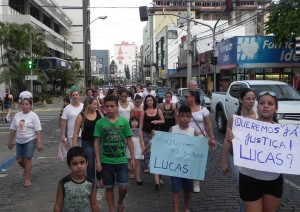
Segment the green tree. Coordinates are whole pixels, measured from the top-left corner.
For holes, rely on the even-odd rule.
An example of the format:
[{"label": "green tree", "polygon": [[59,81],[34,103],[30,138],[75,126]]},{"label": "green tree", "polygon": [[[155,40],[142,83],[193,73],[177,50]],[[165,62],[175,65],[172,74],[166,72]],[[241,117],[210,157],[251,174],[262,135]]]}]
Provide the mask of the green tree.
[{"label": "green tree", "polygon": [[[25,76],[29,74],[30,70],[26,67],[25,62],[30,60],[32,54],[34,58],[38,58],[44,56],[47,51],[47,47],[44,40],[44,35],[40,33],[36,33],[33,28],[31,24],[25,24],[21,25],[14,23],[0,23],[0,31],[1,55],[2,63],[1,67],[3,70],[0,76],[1,78],[1,82],[4,82],[14,88],[14,92],[17,93],[24,89],[24,85],[26,85]],[[45,74],[40,72],[36,72],[33,66],[33,73],[38,76],[38,84],[45,84]],[[30,44],[30,40],[32,40],[32,49]]]},{"label": "green tree", "polygon": [[275,42],[279,43],[283,43],[290,39],[294,42],[295,42],[295,37],[300,36],[300,1],[298,0],[279,0],[279,2],[272,2],[269,8],[270,13],[268,17],[268,21],[265,23],[266,27],[266,33],[269,34],[274,34],[275,36]]},{"label": "green tree", "polygon": [[125,64],[125,76],[127,80],[130,80],[130,72],[128,64],[127,67]]}]

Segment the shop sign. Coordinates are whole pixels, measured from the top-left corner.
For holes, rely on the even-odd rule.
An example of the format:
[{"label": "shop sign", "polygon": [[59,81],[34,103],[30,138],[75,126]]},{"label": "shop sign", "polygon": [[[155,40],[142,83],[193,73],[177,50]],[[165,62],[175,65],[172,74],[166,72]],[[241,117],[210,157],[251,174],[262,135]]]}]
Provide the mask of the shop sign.
[{"label": "shop sign", "polygon": [[226,40],[219,44],[218,51],[219,55],[218,60],[218,66],[222,67],[230,65],[235,64],[240,68],[247,68],[270,67],[300,67],[299,60],[300,62],[300,58],[296,56],[295,50],[292,46],[292,42],[286,42],[282,45],[274,43],[274,36],[239,36]]}]

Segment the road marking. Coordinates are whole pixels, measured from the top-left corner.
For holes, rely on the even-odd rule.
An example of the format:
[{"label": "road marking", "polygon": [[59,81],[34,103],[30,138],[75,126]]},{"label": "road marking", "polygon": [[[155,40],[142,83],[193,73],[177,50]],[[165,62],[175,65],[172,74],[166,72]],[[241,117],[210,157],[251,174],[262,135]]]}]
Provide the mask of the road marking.
[{"label": "road marking", "polygon": [[285,178],[284,177],[284,182],[294,188],[300,191],[300,186],[299,186],[293,182]]}]

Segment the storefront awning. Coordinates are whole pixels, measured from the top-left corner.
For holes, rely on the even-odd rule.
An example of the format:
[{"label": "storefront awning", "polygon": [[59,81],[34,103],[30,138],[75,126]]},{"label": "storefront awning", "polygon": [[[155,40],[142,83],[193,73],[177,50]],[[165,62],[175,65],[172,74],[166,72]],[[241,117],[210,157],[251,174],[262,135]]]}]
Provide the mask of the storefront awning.
[{"label": "storefront awning", "polygon": [[[187,72],[186,68],[184,69],[183,69],[169,76],[169,78],[180,78],[187,77]],[[212,73],[210,66],[206,64],[203,64],[201,68],[201,74],[208,74]],[[199,76],[199,67],[193,67],[192,72],[192,77]]]}]

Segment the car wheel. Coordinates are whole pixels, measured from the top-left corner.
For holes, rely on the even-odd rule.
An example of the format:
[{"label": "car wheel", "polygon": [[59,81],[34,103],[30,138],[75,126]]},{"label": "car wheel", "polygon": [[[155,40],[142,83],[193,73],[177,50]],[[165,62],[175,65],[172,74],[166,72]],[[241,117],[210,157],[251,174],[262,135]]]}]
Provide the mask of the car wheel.
[{"label": "car wheel", "polygon": [[223,114],[222,111],[217,111],[216,114],[216,120],[217,128],[220,133],[225,133],[226,131],[226,124],[227,124]]}]

